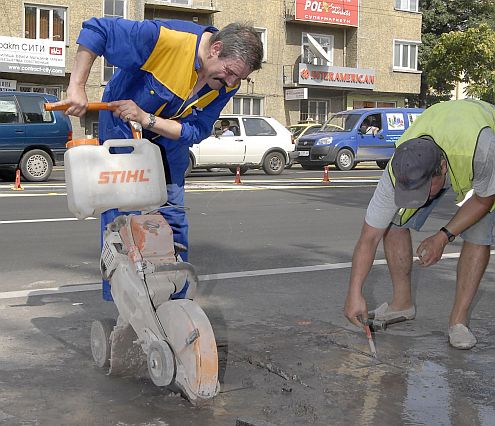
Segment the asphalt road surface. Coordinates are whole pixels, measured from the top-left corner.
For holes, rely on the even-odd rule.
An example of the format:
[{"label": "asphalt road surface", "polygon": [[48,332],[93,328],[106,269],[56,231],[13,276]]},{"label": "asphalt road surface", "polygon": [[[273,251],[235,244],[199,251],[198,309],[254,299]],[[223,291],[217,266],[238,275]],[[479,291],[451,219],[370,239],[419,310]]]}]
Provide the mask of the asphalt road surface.
[{"label": "asphalt road surface", "polygon": [[[204,407],[192,407],[186,400],[156,386],[147,378],[108,376],[94,365],[88,340],[92,320],[118,316],[114,305],[101,299],[99,288],[99,220],[77,221],[67,209],[63,169],[56,169],[48,183],[36,184],[23,183],[24,191],[12,191],[10,182],[0,182],[1,287],[0,292],[0,425],[174,425],[434,425],[495,425],[495,371],[492,366],[495,353],[494,269],[491,263],[480,286],[470,324],[480,343],[471,351],[458,351],[448,346],[446,330],[455,287],[455,264],[462,244],[459,240],[448,246],[445,258],[432,268],[413,268],[413,291],[418,310],[417,319],[374,334],[379,359],[372,359],[364,333],[347,322],[342,313],[354,244],[358,238],[364,212],[382,170],[366,164],[346,173],[330,169],[330,183],[322,182],[322,171],[305,171],[296,165],[279,176],[268,176],[260,171],[249,171],[237,186],[230,171],[196,172],[187,180],[186,203],[190,220],[190,259],[200,276],[198,300],[212,323],[218,345],[221,390],[218,396]],[[364,291],[371,308],[391,299],[391,287],[381,248]],[[453,197],[447,197],[421,231],[413,235],[415,245],[442,226],[454,212]]]}]

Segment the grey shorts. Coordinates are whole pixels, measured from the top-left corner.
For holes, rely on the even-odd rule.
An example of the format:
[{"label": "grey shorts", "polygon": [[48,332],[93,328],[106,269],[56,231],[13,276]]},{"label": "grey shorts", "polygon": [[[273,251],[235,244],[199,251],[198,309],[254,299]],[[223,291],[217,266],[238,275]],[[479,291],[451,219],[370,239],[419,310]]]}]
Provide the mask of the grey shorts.
[{"label": "grey shorts", "polygon": [[[495,212],[491,212],[486,214],[483,218],[460,234],[462,239],[471,243],[481,245],[491,245],[494,243],[493,232],[495,221]],[[443,190],[443,192],[426,206],[420,208],[408,222],[401,226],[393,221],[391,226],[395,226],[419,231],[434,208],[445,194],[446,190]]]}]

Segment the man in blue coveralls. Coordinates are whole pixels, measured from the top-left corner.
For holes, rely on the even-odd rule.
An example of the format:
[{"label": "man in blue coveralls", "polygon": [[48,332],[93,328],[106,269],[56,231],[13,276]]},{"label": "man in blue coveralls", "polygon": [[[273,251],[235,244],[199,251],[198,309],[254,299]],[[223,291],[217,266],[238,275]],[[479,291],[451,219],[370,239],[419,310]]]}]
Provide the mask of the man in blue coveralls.
[{"label": "man in blue coveralls", "polygon": [[[114,112],[101,110],[99,120],[100,142],[110,139],[133,138],[128,121],[139,122],[143,128],[143,137],[152,140],[160,147],[167,181],[168,204],[178,208],[163,208],[159,210],[172,228],[175,242],[188,248],[188,222],[184,209],[184,174],[189,162],[189,147],[209,136],[213,126],[224,106],[237,91],[242,80],[247,78],[250,73],[261,68],[263,48],[260,38],[252,27],[236,23],[230,24],[220,31],[213,27],[178,20],[164,21],[157,20],[133,21],[117,18],[92,18],[84,22],[77,42],[79,46],[72,71],[66,99],[57,103],[69,106],[65,114],[79,116],[85,115],[88,101],[85,87],[92,65],[97,56],[103,56],[118,69],[106,86],[102,100],[117,108]],[[119,213],[116,209],[102,213],[101,232]],[[103,281],[103,297],[107,300],[112,300],[108,282]],[[187,251],[180,255],[185,262],[188,258]],[[179,298],[185,295],[184,290],[172,297]]]}]

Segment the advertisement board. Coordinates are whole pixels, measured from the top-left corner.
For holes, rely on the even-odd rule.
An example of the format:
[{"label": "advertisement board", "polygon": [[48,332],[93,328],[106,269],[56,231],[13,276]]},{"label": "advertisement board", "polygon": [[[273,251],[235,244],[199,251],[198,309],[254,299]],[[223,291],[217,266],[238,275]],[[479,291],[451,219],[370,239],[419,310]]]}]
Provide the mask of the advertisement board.
[{"label": "advertisement board", "polygon": [[286,89],[285,92],[285,100],[301,100],[308,99],[308,88],[297,88],[295,89]]},{"label": "advertisement board", "polygon": [[0,36],[0,72],[5,72],[27,74],[36,74],[60,76],[65,76],[65,42],[40,39],[31,39]]},{"label": "advertisement board", "polygon": [[295,20],[324,23],[338,25],[358,27],[359,21],[359,0],[334,0],[330,1],[306,0],[295,0]]},{"label": "advertisement board", "polygon": [[302,63],[299,63],[299,74],[298,83],[302,85],[312,85],[332,87],[352,88],[359,89],[373,89],[375,82],[375,71],[370,69],[320,66]]}]

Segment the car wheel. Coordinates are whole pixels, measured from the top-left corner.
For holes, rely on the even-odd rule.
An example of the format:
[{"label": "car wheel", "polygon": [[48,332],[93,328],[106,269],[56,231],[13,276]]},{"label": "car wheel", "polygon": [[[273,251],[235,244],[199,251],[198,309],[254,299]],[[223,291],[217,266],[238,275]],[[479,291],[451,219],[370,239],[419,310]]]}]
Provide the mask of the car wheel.
[{"label": "car wheel", "polygon": [[380,161],[376,161],[377,166],[381,169],[385,169],[388,163],[388,160],[378,160]]},{"label": "car wheel", "polygon": [[[249,167],[247,166],[240,166],[240,175],[244,175],[249,169]],[[237,172],[237,167],[230,167],[229,169],[231,173],[235,175]]]},{"label": "car wheel", "polygon": [[277,175],[282,173],[285,167],[286,161],[285,163],[285,158],[283,154],[279,152],[272,152],[267,154],[263,162],[263,169],[266,174],[271,175]]},{"label": "car wheel", "polygon": [[193,166],[192,158],[190,157],[189,156],[189,161],[188,166],[184,174],[184,177],[188,177],[191,173]]},{"label": "car wheel", "polygon": [[343,171],[347,171],[352,169],[354,165],[354,157],[353,152],[348,149],[341,149],[338,153],[335,162],[337,169]]},{"label": "car wheel", "polygon": [[42,150],[37,149],[26,152],[21,159],[19,166],[23,177],[28,181],[32,181],[36,182],[45,181],[49,178],[53,168],[53,162],[49,154]]}]

